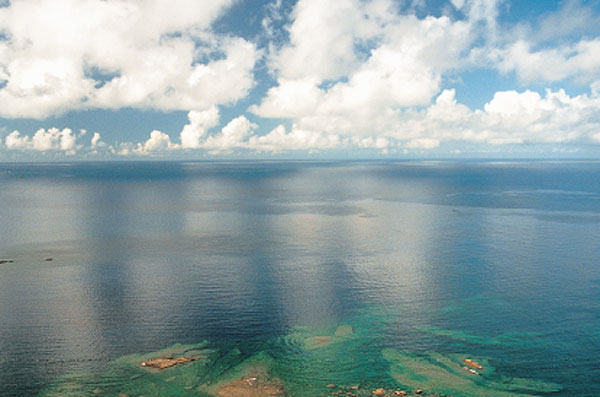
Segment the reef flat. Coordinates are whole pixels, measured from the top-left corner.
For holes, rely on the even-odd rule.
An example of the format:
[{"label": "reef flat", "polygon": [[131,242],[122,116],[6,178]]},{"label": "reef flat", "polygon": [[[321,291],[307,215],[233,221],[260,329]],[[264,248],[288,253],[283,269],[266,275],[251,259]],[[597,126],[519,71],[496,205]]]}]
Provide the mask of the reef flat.
[{"label": "reef flat", "polygon": [[[486,357],[444,352],[411,352],[397,348],[380,346],[376,331],[386,327],[386,315],[374,309],[347,319],[344,323],[319,326],[297,326],[284,336],[270,339],[253,350],[242,343],[226,346],[208,342],[190,345],[177,344],[155,352],[126,355],[111,362],[107,370],[100,374],[84,373],[69,374],[57,380],[43,392],[44,396],[104,395],[109,396],[152,396],[167,395],[190,396],[256,397],[265,396],[349,396],[447,395],[522,396],[554,393],[561,390],[561,385],[543,380],[504,376],[494,368],[492,359]],[[458,339],[479,343],[486,342],[494,346],[505,343],[510,347],[514,337],[475,338],[460,332],[425,329],[424,334],[432,333],[438,337],[458,336]]]}]

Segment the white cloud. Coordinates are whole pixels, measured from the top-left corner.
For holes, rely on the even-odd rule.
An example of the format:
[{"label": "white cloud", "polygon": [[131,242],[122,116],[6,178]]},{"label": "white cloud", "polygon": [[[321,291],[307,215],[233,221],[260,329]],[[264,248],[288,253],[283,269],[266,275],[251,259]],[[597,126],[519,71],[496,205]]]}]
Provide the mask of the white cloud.
[{"label": "white cloud", "polygon": [[348,146],[348,139],[342,139],[338,134],[324,133],[301,129],[294,127],[288,133],[283,125],[280,125],[264,136],[252,136],[248,141],[247,148],[260,152],[280,152],[304,150],[309,151],[331,149],[339,149]]},{"label": "white cloud", "polygon": [[563,90],[553,91],[548,90],[544,97],[533,91],[518,92],[514,91],[499,92],[480,110],[473,111],[456,101],[454,90],[444,90],[430,106],[421,110],[411,108],[390,113],[385,123],[376,123],[382,128],[374,128],[368,133],[360,134],[350,129],[347,134],[336,134],[318,129],[305,129],[295,124],[288,133],[282,125],[265,136],[249,138],[252,148],[263,151],[275,151],[300,149],[353,148],[367,147],[390,148],[401,146],[410,149],[436,149],[446,142],[469,142],[494,145],[530,143],[582,143],[598,140],[600,128],[600,98],[586,95],[568,96]]},{"label": "white cloud", "polygon": [[289,80],[281,78],[277,86],[270,88],[267,93],[260,106],[253,105],[249,110],[262,117],[269,117],[276,118],[280,117],[293,118],[301,117],[313,114],[316,110],[324,96],[324,92],[318,88],[319,81],[315,79],[309,78]]},{"label": "white cloud", "polygon": [[[472,111],[456,102],[453,91],[444,91],[434,105],[421,112],[405,114],[404,124],[411,127],[412,131],[418,134],[411,139],[436,139],[440,141],[462,141],[495,144],[536,143],[563,143],[584,141],[600,128],[600,119],[597,115],[600,108],[600,99],[583,95],[569,97],[563,90],[553,91],[548,90],[544,97],[535,92],[527,91],[519,93],[515,91],[497,92],[492,100],[485,105],[483,110]],[[412,134],[400,134],[395,137],[401,139]]]},{"label": "white cloud", "polygon": [[[349,77],[368,68],[379,73],[379,77],[403,78],[402,82],[409,82],[405,75],[420,67],[425,69],[425,75],[430,70],[440,72],[457,60],[448,58],[458,55],[469,41],[469,25],[463,22],[452,22],[446,17],[437,18],[431,17],[421,20],[412,15],[397,15],[393,2],[386,0],[377,0],[366,2],[355,0],[344,0],[333,2],[326,2],[314,0],[300,0],[294,9],[293,22],[290,28],[290,43],[271,57],[271,63],[281,81],[288,82],[295,80],[316,81],[318,85],[323,81]],[[401,61],[392,71],[388,62]],[[395,71],[400,71],[398,76],[387,76]]]},{"label": "white cloud", "polygon": [[489,57],[499,70],[505,73],[514,71],[524,82],[533,82],[537,81],[548,82],[560,81],[571,78],[583,83],[589,83],[600,78],[600,39],[584,40],[577,43],[537,50],[532,50],[532,44],[524,40],[520,40],[502,49],[490,51]]},{"label": "white cloud", "polygon": [[254,45],[242,39],[219,39],[215,44],[224,53],[225,59],[192,65],[194,49],[191,39],[170,39],[171,46],[163,45],[156,49],[146,51],[144,61],[123,70],[122,74],[95,91],[90,98],[90,104],[94,106],[116,108],[131,106],[155,108],[166,110],[182,110],[211,107],[211,105],[230,103],[247,95],[254,83],[252,71],[259,54]]},{"label": "white cloud", "polygon": [[69,129],[64,129],[61,131],[60,144],[60,149],[64,151],[70,151],[74,149],[76,138],[72,133],[73,132]]},{"label": "white cloud", "polygon": [[27,149],[30,143],[29,138],[25,136],[21,137],[19,131],[16,130],[11,133],[5,138],[5,144],[8,149]]},{"label": "white cloud", "polygon": [[0,39],[0,84],[0,117],[27,117],[42,118],[74,109],[89,108],[118,108],[126,106],[167,110],[177,109],[184,110],[203,108],[233,102],[246,95],[254,83],[252,71],[259,54],[254,44],[240,38],[214,34],[210,30],[211,23],[231,4],[233,0],[185,0],[174,2],[163,0],[140,2],[133,0],[22,0],[0,8],[0,29],[9,39]]},{"label": "white cloud", "polygon": [[251,134],[253,130],[257,128],[256,124],[250,122],[246,117],[242,115],[232,120],[223,128],[219,134],[209,136],[203,144],[203,147],[212,149],[214,151],[219,151],[228,150],[233,148],[246,146],[246,140]]},{"label": "white cloud", "polygon": [[77,136],[74,135],[71,129],[67,128],[60,130],[57,128],[52,128],[48,129],[40,129],[31,137],[25,135],[21,136],[20,132],[15,130],[5,138],[5,144],[8,150],[33,150],[43,152],[53,150],[60,150],[70,154],[74,154],[77,148],[76,143]]},{"label": "white cloud", "polygon": [[105,143],[101,141],[101,136],[98,132],[94,132],[93,136],[90,143],[90,146],[92,149],[97,148],[104,147],[105,145]]},{"label": "white cloud", "polygon": [[292,119],[298,130],[347,135],[370,135],[372,130],[381,131],[390,128],[388,120],[401,108],[428,105],[433,97],[439,92],[443,73],[460,65],[460,59],[468,50],[472,40],[470,23],[465,21],[453,21],[446,17],[420,19],[413,15],[400,15],[395,13],[393,3],[387,0],[364,2],[349,0],[337,2],[325,2],[313,0],[300,0],[296,6],[290,32],[291,42],[270,58],[278,75],[278,85],[270,88],[260,104],[250,107],[250,111],[261,117],[287,118]]},{"label": "white cloud", "polygon": [[[241,115],[228,122],[219,132],[212,134],[204,133],[193,147],[172,143],[168,135],[159,131],[153,131],[149,139],[143,143],[133,144],[123,144],[119,154],[126,155],[134,154],[141,155],[159,154],[163,152],[181,149],[201,149],[206,150],[213,154],[228,152],[235,150],[247,150],[259,152],[279,152],[301,150],[338,149],[348,145],[348,139],[341,139],[339,135],[321,133],[293,128],[290,132],[286,132],[285,127],[280,125],[267,134],[262,136],[256,134],[257,125],[248,120],[245,116]],[[198,126],[197,122],[191,116],[190,123],[184,127],[184,131]],[[368,146],[382,148],[387,147],[382,140],[377,140],[375,144]]]},{"label": "white cloud", "polygon": [[222,128],[220,132],[212,135],[208,135],[208,129],[215,126],[218,122],[219,114],[215,108],[201,112],[190,112],[189,117],[190,123],[184,127],[180,135],[182,143],[180,148],[199,148],[208,149],[213,152],[226,151],[237,148],[242,148],[247,146],[247,139],[258,126],[250,121],[242,115],[235,118]]},{"label": "white cloud", "polygon": [[180,135],[181,145],[184,148],[199,148],[201,145],[201,141],[206,135],[209,129],[217,125],[219,121],[219,112],[217,107],[214,106],[206,110],[200,111],[190,111],[188,114],[189,123],[183,129]]},{"label": "white cloud", "polygon": [[[282,125],[264,136],[249,138],[255,149],[269,151],[318,148],[373,147],[378,138],[383,150],[400,146],[409,149],[435,149],[449,141],[504,144],[590,141],[598,124],[597,82],[591,86],[592,96],[582,95],[571,97],[561,90],[547,92],[545,98],[531,90],[498,92],[482,110],[472,110],[456,102],[454,90],[441,90],[443,77],[481,62],[474,57],[497,62],[494,66],[505,72],[514,70],[524,79],[555,81],[574,77],[584,82],[598,81],[600,42],[594,39],[535,52],[526,41],[518,41],[507,46],[496,22],[502,6],[507,4],[502,0],[454,0],[453,5],[467,17],[463,20],[453,20],[445,16],[420,18],[395,13],[391,2],[386,0],[367,2],[348,0],[331,3],[314,0],[300,0],[296,6],[290,28],[290,43],[270,57],[278,84],[270,89],[260,103],[248,109],[260,117],[289,119],[293,125],[288,132]],[[482,46],[473,49],[478,40]]]},{"label": "white cloud", "polygon": [[293,12],[294,22],[289,29],[291,43],[274,56],[272,64],[282,78],[293,79],[300,78],[333,79],[342,76],[351,71],[357,62],[353,49],[356,32],[355,28],[362,18],[356,0],[320,1],[313,1],[299,0]]},{"label": "white cloud", "polygon": [[[596,8],[578,0],[567,0],[560,3],[556,11],[548,12],[536,18],[521,21],[498,32],[496,40],[491,40],[472,50],[470,59],[473,64],[507,73],[515,73],[522,83],[549,83],[567,80],[580,84],[586,85],[600,78],[600,62],[597,55],[600,50],[600,14]],[[514,4],[504,1],[508,11]]]},{"label": "white cloud", "polygon": [[[156,153],[160,153],[170,149],[175,149],[179,146],[171,143],[169,135],[157,130],[153,130],[150,135],[150,138],[142,144],[140,142],[134,150],[133,148],[133,152],[137,154],[146,155]],[[128,152],[124,154],[129,154],[129,150]]]},{"label": "white cloud", "polygon": [[142,155],[152,155],[180,149],[207,149],[214,153],[239,148],[244,148],[248,145],[247,140],[257,126],[242,115],[232,120],[217,133],[212,135],[208,135],[207,130],[218,122],[218,111],[214,108],[200,112],[190,112],[189,116],[190,124],[186,125],[180,135],[182,142],[181,144],[171,142],[169,135],[157,130],[152,131],[148,140],[143,143],[133,144],[123,144],[121,149],[120,154],[125,155],[133,154]]},{"label": "white cloud", "polygon": [[[444,144],[462,142],[490,145],[540,143],[600,143],[600,44],[597,12],[572,0],[554,13],[509,29],[496,22],[507,0],[451,0],[442,9],[443,16],[416,17],[426,10],[426,2],[415,0],[400,6],[396,0],[298,0],[291,15],[283,15],[293,5],[277,0],[270,1],[263,20],[264,36],[255,38],[259,44],[269,40],[264,49],[245,39],[212,31],[211,25],[235,0],[180,1],[90,0],[19,0],[0,8],[0,75],[0,117],[44,117],[75,109],[128,107],[188,111],[188,122],[175,142],[165,133],[154,129],[146,141],[106,147],[97,131],[83,150],[72,130],[41,129],[30,137],[15,131],[4,138],[5,149],[88,153],[107,152],[141,155],[192,153],[193,149],[219,153],[237,151],[269,152],[370,149],[386,153],[398,150],[444,150]],[[522,82],[573,82],[590,87],[588,94],[570,95],[559,89],[538,92],[526,89],[499,91],[481,109],[473,110],[457,102],[454,89],[443,89],[461,78],[468,79],[466,68],[477,66],[517,75]],[[262,56],[276,83],[247,110],[258,117],[283,119],[282,124],[267,133],[252,116],[241,115],[221,125],[219,105],[231,104],[248,95],[255,83],[253,69]],[[577,27],[572,20],[583,22],[587,28]],[[289,20],[283,31],[275,30]]]},{"label": "white cloud", "polygon": [[482,116],[483,121],[496,135],[495,139],[500,141],[504,139],[525,142],[537,143],[542,142],[571,142],[587,136],[600,128],[600,119],[597,115],[600,108],[600,99],[583,95],[572,97],[568,96],[564,90],[553,91],[547,90],[545,97],[530,91],[519,93],[513,91],[496,93],[493,99],[484,107],[485,112]]},{"label": "white cloud", "polygon": [[[122,155],[155,155],[176,154],[184,150],[196,149],[207,151],[211,154],[243,152],[274,153],[301,151],[354,150],[369,149],[389,153],[401,148],[405,151],[444,150],[444,144],[471,143],[484,145],[545,144],[600,144],[600,97],[587,95],[569,96],[562,90],[552,91],[548,89],[544,95],[528,90],[522,92],[512,91],[497,92],[492,99],[480,110],[472,110],[456,101],[454,90],[444,90],[429,107],[397,109],[382,119],[374,121],[373,125],[378,127],[364,133],[348,127],[343,133],[335,133],[326,128],[310,128],[294,123],[288,130],[282,124],[262,136],[258,131],[258,126],[242,115],[231,120],[219,131],[211,133],[209,129],[216,125],[219,112],[215,109],[189,113],[190,124],[186,125],[180,135],[182,143],[174,143],[167,134],[157,130],[151,132],[148,140],[137,144],[123,143],[117,152]],[[59,130],[55,128],[47,130],[41,129],[32,137],[22,136],[15,130],[4,139],[7,149],[36,150],[40,151],[61,150],[70,153],[82,147],[75,144],[76,137],[69,129]],[[89,148],[83,149],[96,154],[95,148],[102,147],[99,133],[94,133]],[[184,144],[184,139],[194,137],[193,145]],[[107,151],[116,151],[108,146]]]}]

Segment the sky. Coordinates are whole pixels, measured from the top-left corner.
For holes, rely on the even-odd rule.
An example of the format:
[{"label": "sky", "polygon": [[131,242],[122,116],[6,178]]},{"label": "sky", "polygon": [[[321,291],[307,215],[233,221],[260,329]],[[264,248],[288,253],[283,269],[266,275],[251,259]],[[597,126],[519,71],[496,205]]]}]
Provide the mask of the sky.
[{"label": "sky", "polygon": [[314,159],[507,158],[600,158],[600,0],[529,1],[489,0],[201,0],[0,0],[0,161],[130,160],[135,159]]}]

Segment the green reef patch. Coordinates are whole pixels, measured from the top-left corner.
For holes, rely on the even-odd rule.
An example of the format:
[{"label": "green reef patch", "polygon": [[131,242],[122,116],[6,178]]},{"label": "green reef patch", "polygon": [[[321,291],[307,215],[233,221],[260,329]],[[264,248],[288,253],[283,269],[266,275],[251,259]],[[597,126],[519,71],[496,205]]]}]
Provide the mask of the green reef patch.
[{"label": "green reef patch", "polygon": [[415,354],[387,348],[382,350],[382,356],[391,363],[390,371],[391,375],[402,387],[422,390],[429,393],[435,393],[464,396],[488,396],[492,397],[511,396],[526,396],[541,393],[550,393],[560,391],[562,386],[554,383],[522,378],[510,378],[498,376],[490,365],[488,360],[484,358],[474,358],[451,354],[445,355],[439,353]]},{"label": "green reef patch", "polygon": [[[219,360],[215,351],[206,347],[207,342],[195,345],[185,345],[177,344],[165,349],[151,353],[126,355],[110,363],[108,369],[101,373],[81,373],[69,374],[61,378],[42,393],[43,396],[117,396],[122,395],[135,396],[142,395],[147,396],[170,395],[198,395],[197,388],[211,377],[211,372],[215,372],[215,365]],[[162,370],[143,366],[142,363],[150,360],[157,359],[163,357],[190,357],[199,358],[194,361]]]},{"label": "green reef patch", "polygon": [[342,325],[332,332],[324,328],[296,327],[293,332],[285,337],[287,339],[287,343],[296,344],[302,349],[311,351],[316,349],[329,348],[338,344],[347,342],[351,339],[355,338],[353,326],[348,325]]},{"label": "green reef patch", "polygon": [[[181,345],[177,344],[162,350],[150,353],[128,355],[111,362],[108,370],[100,374],[84,373],[70,374],[61,378],[41,394],[45,396],[210,396],[237,396],[284,395],[280,380],[269,376],[273,363],[272,358],[265,354],[258,354],[247,358],[235,347],[222,355],[215,349],[206,349],[207,343],[196,345]],[[154,368],[143,364],[153,360],[173,358],[186,357],[194,360],[181,362],[163,369]]]},{"label": "green reef patch", "polygon": [[493,367],[494,359],[485,357],[486,345],[498,346],[527,340],[528,336],[505,335],[491,338],[479,337],[460,331],[450,331],[433,328],[423,328],[421,335],[433,334],[441,337],[477,343],[470,347],[479,353],[470,356],[465,353],[441,352],[408,351],[400,338],[398,344],[387,344],[385,335],[390,333],[389,321],[398,317],[385,310],[371,307],[346,318],[341,322],[315,326],[296,326],[285,335],[272,338],[263,342],[251,341],[222,342],[218,344],[206,342],[190,345],[177,344],[155,352],[127,355],[110,362],[103,371],[66,374],[43,391],[42,396],[219,396],[227,397],[292,396],[342,396],[352,397],[377,395],[386,396],[408,395],[497,396],[519,396],[551,393],[561,390],[561,385],[534,379],[510,378],[502,375]]}]

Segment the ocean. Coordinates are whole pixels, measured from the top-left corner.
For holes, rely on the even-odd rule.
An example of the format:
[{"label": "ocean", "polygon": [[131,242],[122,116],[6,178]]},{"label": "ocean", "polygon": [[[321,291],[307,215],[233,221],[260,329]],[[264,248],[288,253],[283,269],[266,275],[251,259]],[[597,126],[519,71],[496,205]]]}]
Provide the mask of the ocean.
[{"label": "ocean", "polygon": [[[600,396],[600,161],[338,161],[273,162],[141,162],[34,164],[0,163],[0,395],[212,395],[253,374],[259,387],[275,386],[293,396],[318,396],[340,391],[368,396],[377,388],[429,394],[506,396],[521,395]],[[138,365],[149,357],[191,355],[198,360],[158,372]],[[478,368],[465,365],[465,358],[477,362]]]}]

